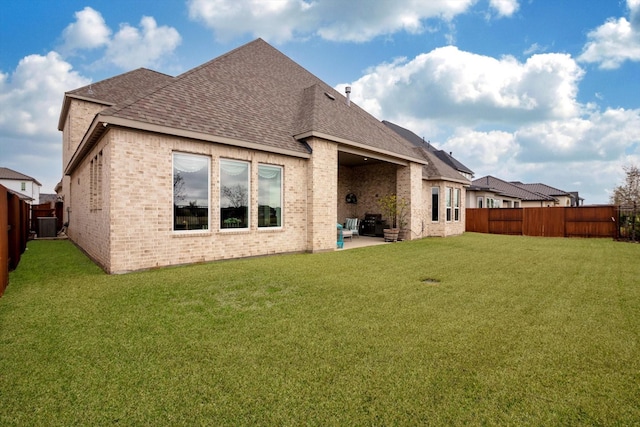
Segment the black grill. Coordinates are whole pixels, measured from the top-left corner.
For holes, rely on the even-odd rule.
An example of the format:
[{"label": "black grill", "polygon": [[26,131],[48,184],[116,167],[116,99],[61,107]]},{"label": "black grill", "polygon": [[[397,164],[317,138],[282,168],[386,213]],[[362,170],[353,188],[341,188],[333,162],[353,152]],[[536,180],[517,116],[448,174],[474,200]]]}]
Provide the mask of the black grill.
[{"label": "black grill", "polygon": [[366,214],[362,221],[362,225],[361,234],[368,236],[383,236],[383,231],[382,214]]}]

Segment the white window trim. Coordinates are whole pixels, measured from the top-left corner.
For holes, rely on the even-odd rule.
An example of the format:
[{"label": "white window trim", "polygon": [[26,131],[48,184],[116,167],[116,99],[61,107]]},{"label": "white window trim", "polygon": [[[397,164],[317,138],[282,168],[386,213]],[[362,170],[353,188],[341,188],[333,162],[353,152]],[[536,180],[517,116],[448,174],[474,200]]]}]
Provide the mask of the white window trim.
[{"label": "white window trim", "polygon": [[[251,161],[229,158],[222,157],[218,159],[219,173],[218,171],[220,187],[218,190],[218,231],[225,233],[231,233],[246,232],[251,230],[252,211],[251,206],[252,195],[251,191],[252,187],[251,185],[252,179],[252,163]],[[248,166],[247,177],[247,226],[240,228],[223,228],[221,222],[221,198],[220,194],[222,190],[222,161],[227,161],[239,163],[244,163]]]},{"label": "white window trim", "polygon": [[173,151],[171,156],[172,162],[171,175],[173,183],[173,176],[175,168],[174,164],[175,160],[175,154],[186,156],[204,158],[207,160],[207,166],[208,170],[207,179],[207,195],[208,207],[207,212],[208,216],[207,221],[208,227],[205,229],[175,230],[174,226],[175,224],[175,211],[173,207],[174,202],[172,194],[172,204],[171,227],[173,233],[178,234],[197,234],[210,233],[211,229],[212,208],[211,197],[211,157],[204,154],[199,154],[177,151]]},{"label": "white window trim", "polygon": [[[265,163],[258,163],[258,169],[257,167],[258,174],[260,166],[267,166],[280,169],[280,217],[280,226],[261,226],[257,225],[257,229],[260,231],[279,230],[283,228],[285,219],[284,212],[284,168],[282,165],[278,165]],[[257,186],[258,188],[258,193],[260,190],[259,174],[258,176]],[[259,193],[257,199],[257,207],[259,210]]]}]

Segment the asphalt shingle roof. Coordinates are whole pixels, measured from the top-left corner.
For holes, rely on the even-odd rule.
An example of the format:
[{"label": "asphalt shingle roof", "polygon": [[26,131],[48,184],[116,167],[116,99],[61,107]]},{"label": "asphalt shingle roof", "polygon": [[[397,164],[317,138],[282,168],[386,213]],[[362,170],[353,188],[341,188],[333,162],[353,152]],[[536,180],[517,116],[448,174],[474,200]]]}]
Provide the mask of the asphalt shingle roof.
[{"label": "asphalt shingle roof", "polygon": [[524,201],[536,201],[555,200],[551,196],[539,193],[533,192],[512,183],[507,182],[492,176],[486,176],[472,181],[472,186],[470,189],[478,191],[479,190],[491,191],[506,196],[518,198]]},{"label": "asphalt shingle roof", "polygon": [[[302,153],[308,153],[308,146],[295,138],[310,132],[322,133],[344,143],[354,142],[424,162],[423,158],[414,151],[413,147],[372,116],[354,104],[347,106],[345,97],[260,38],[154,87],[143,96],[113,105],[99,114],[107,121],[111,117],[240,141]],[[94,93],[102,89],[100,81],[92,86]]]},{"label": "asphalt shingle roof", "polygon": [[532,192],[549,196],[571,196],[568,192],[540,183],[536,183],[526,184],[519,182],[511,182],[515,185],[522,188]]},{"label": "asphalt shingle roof", "polygon": [[0,179],[10,180],[23,181],[34,181],[37,185],[41,185],[37,180],[29,176],[8,168],[4,167],[0,167]]},{"label": "asphalt shingle roof", "polygon": [[[426,179],[449,179],[469,184],[471,182],[459,172],[462,171],[455,167],[451,161],[445,161],[438,155],[441,150],[437,150],[413,132],[396,124],[386,121],[381,121],[384,125],[414,145],[414,149],[427,159],[428,164],[423,167],[423,177]],[[463,172],[471,173],[462,163],[455,161],[463,167]],[[448,159],[453,159],[453,157],[446,155]]]},{"label": "asphalt shingle roof", "polygon": [[437,149],[413,132],[405,128],[391,122],[384,120],[381,122],[411,143],[417,147],[425,148],[426,151],[431,154],[428,158],[432,159],[434,155],[442,162],[459,172],[466,173],[473,176],[473,171],[456,159],[449,153]]},{"label": "asphalt shingle roof", "polygon": [[144,68],[140,68],[67,92],[66,95],[92,100],[109,105],[113,105],[122,103],[130,99],[136,99],[146,94],[149,90],[174,80],[175,77]]}]

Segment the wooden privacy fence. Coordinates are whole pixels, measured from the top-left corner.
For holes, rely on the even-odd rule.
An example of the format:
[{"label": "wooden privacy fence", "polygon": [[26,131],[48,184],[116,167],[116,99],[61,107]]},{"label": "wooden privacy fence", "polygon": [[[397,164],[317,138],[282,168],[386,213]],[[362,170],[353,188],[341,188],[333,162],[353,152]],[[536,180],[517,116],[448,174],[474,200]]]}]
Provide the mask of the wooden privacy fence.
[{"label": "wooden privacy fence", "polygon": [[8,276],[10,271],[16,268],[20,260],[20,256],[25,251],[29,233],[29,205],[15,194],[0,184],[0,297],[8,285]]},{"label": "wooden privacy fence", "polygon": [[616,221],[617,215],[616,206],[606,206],[570,207],[511,208],[476,208],[466,209],[466,231],[483,233],[553,237],[602,237],[617,238],[617,226]]}]

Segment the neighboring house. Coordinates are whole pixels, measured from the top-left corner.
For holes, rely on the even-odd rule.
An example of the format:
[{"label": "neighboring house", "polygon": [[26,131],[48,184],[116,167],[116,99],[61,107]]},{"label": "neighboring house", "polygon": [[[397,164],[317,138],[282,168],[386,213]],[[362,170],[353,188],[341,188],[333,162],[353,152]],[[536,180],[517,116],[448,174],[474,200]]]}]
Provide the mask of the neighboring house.
[{"label": "neighboring house", "polygon": [[423,168],[423,180],[428,187],[426,197],[432,199],[431,210],[428,214],[428,220],[425,224],[428,236],[446,236],[464,233],[465,216],[464,212],[465,206],[465,188],[471,184],[470,177],[474,176],[472,171],[444,151],[436,149],[413,132],[396,124],[386,121],[382,121],[385,125],[414,145],[419,152],[427,159],[428,163]]},{"label": "neighboring house", "polygon": [[552,197],[554,200],[554,206],[573,207],[582,205],[583,199],[580,198],[577,192],[568,192],[540,183],[525,184],[520,182],[512,182],[512,184],[537,194],[541,194]]},{"label": "neighboring house", "polygon": [[0,167],[0,185],[2,185],[16,194],[23,200],[30,204],[37,204],[39,200],[41,184],[34,178],[8,168]]},{"label": "neighboring house", "polygon": [[[376,200],[393,192],[409,201],[407,225],[412,231],[411,238],[464,232],[463,191],[452,191],[443,205],[441,194],[433,207],[432,184],[424,169],[432,166],[428,150],[417,148],[345,97],[262,40],[258,39],[176,77],[141,69],[65,93],[58,129],[63,132],[63,177],[60,194],[64,198],[68,237],[108,272],[113,273],[171,265],[278,253],[331,251],[336,249],[336,225],[348,217],[382,212]],[[456,224],[448,230],[432,226],[432,211],[437,210],[438,222]],[[461,189],[466,184],[462,176],[459,182],[450,181]]]},{"label": "neighboring house", "polygon": [[467,190],[467,208],[516,208],[539,207],[568,206],[577,206],[578,204],[573,200],[582,200],[576,195],[542,184],[524,184],[520,182],[508,182],[492,176],[486,176],[472,181],[472,185]]},{"label": "neighboring house", "polygon": [[57,194],[53,194],[41,193],[39,199],[39,204],[48,204],[52,207],[56,205],[54,204],[60,200],[58,200],[58,196]]}]

